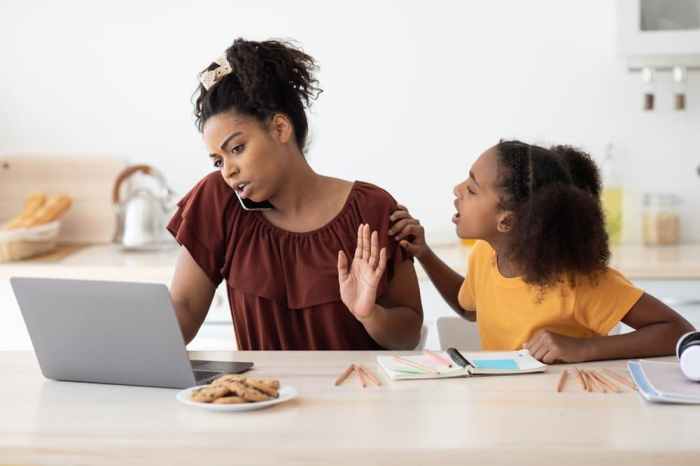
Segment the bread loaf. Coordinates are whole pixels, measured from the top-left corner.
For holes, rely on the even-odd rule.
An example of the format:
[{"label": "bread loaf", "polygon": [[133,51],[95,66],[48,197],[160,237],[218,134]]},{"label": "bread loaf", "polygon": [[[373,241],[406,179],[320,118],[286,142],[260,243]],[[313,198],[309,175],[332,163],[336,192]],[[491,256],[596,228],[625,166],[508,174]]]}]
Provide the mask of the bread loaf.
[{"label": "bread loaf", "polygon": [[56,220],[64,214],[69,209],[72,204],[72,197],[65,195],[59,195],[49,198],[47,202],[30,216],[17,223],[19,228],[29,228],[48,223]]},{"label": "bread loaf", "polygon": [[1,227],[4,229],[8,229],[19,228],[21,223],[30,218],[46,203],[46,195],[43,193],[32,193],[27,197],[23,211],[18,215],[10,220]]}]

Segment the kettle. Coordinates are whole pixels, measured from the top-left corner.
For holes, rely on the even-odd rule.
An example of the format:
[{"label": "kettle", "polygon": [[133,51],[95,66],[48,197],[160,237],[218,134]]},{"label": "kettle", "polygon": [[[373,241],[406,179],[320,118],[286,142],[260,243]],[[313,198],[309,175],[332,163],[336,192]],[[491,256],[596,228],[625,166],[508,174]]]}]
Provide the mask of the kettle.
[{"label": "kettle", "polygon": [[[175,193],[168,185],[163,175],[156,169],[148,165],[134,165],[125,168],[117,177],[114,184],[112,196],[117,220],[117,229],[114,240],[126,250],[157,250],[177,245],[175,241],[167,234],[166,227],[167,223],[175,209]],[[154,178],[157,183],[157,188],[138,187],[132,188],[122,197],[121,192],[123,183],[137,173],[142,173]]]}]

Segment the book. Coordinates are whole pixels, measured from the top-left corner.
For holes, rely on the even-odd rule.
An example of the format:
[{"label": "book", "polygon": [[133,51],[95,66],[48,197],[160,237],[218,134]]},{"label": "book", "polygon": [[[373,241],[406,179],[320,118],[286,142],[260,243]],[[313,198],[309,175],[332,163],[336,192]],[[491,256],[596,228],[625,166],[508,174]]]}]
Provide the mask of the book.
[{"label": "book", "polygon": [[628,369],[642,397],[649,401],[656,402],[693,404],[700,404],[700,383],[691,381],[684,376],[677,362],[667,362],[639,360],[628,362]]},{"label": "book", "polygon": [[451,349],[446,352],[435,352],[431,355],[427,353],[407,356],[377,356],[377,363],[390,379],[397,380],[436,379],[458,377],[467,377],[475,375],[502,375],[544,372],[547,366],[531,356],[527,350],[513,351],[481,352],[459,352]]}]

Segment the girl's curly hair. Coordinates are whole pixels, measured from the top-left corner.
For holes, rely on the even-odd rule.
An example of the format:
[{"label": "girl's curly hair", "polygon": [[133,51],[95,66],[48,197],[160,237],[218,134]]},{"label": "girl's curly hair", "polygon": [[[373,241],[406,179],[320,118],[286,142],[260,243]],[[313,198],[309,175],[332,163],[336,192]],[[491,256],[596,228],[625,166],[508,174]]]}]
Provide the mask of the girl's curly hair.
[{"label": "girl's curly hair", "polygon": [[[233,71],[222,78],[208,90],[201,83],[196,91],[195,113],[197,129],[201,132],[207,119],[217,114],[231,110],[253,117],[265,124],[275,113],[282,113],[288,116],[293,124],[296,141],[302,151],[305,147],[308,131],[308,123],[305,111],[322,91],[315,76],[318,66],[313,58],[290,42],[271,40],[259,42],[237,38],[226,51],[226,57]],[[212,63],[207,69],[214,69],[219,65]]]},{"label": "girl's curly hair", "polygon": [[593,278],[607,267],[610,254],[600,199],[601,185],[598,168],[588,154],[570,146],[554,146],[548,149],[514,140],[501,140],[496,147],[499,169],[499,187],[502,193],[500,207],[513,212],[514,217],[510,258],[522,268],[524,281],[543,289],[567,278],[574,284],[576,276],[584,275]]}]

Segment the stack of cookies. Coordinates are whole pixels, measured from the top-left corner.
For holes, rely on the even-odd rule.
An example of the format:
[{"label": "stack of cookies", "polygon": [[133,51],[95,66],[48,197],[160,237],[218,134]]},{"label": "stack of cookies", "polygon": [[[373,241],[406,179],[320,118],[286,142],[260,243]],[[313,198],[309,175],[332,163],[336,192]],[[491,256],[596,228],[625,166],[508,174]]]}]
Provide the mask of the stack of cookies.
[{"label": "stack of cookies", "polygon": [[198,389],[192,392],[191,399],[196,402],[218,404],[232,404],[247,403],[265,401],[278,398],[278,392],[280,385],[278,380],[274,379],[253,378],[234,374],[228,374],[219,377],[206,386]]}]

